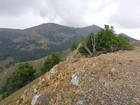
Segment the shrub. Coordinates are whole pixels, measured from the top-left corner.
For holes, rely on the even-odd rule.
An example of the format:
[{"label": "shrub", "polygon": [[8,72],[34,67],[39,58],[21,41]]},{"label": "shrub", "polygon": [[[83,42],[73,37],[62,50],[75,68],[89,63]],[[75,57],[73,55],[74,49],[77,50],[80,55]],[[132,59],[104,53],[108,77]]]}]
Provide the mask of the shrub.
[{"label": "shrub", "polygon": [[[89,34],[87,38],[82,40],[83,41],[85,42],[88,49],[92,52],[92,47],[93,49],[92,45],[92,41],[91,38],[92,32],[90,35]],[[88,55],[89,54],[87,50],[82,46],[79,48],[79,52],[83,55]]]},{"label": "shrub", "polygon": [[22,87],[29,83],[30,82],[35,79],[35,74],[34,76],[35,70],[32,65],[31,65],[28,63],[22,63],[24,64],[20,64],[18,68],[15,72],[12,78],[13,85],[13,89],[16,90],[17,90]]},{"label": "shrub", "polygon": [[73,51],[77,49],[77,44],[75,42],[71,45],[70,50]]},{"label": "shrub", "polygon": [[2,87],[2,93],[3,91],[2,96],[2,98],[4,98],[8,96],[14,92],[21,88],[30,82],[35,79],[34,72],[35,74],[35,71],[33,67],[33,66],[28,63],[24,63],[20,64],[12,76],[8,78],[7,79]]},{"label": "shrub", "polygon": [[[95,35],[91,33],[86,39],[87,40],[82,41],[87,44],[85,44],[79,48],[79,52],[83,55],[88,55],[90,53],[90,55],[94,55],[92,54],[91,53],[93,53],[93,41],[97,42],[96,43],[95,45],[94,43],[97,52],[98,51],[108,52],[122,50],[129,50],[133,49],[133,47],[129,42],[127,38],[122,35],[116,35],[114,30],[112,26],[111,27],[107,25],[105,25],[105,27],[98,32],[94,39],[93,39],[91,35]],[[86,45],[86,50],[85,48]]]},{"label": "shrub", "polygon": [[117,43],[121,50],[132,50],[133,48],[133,47],[129,42],[127,38],[120,34],[117,38]]},{"label": "shrub", "polygon": [[68,93],[64,95],[64,99],[74,99],[75,95],[74,92],[68,92]]},{"label": "shrub", "polygon": [[54,65],[58,64],[61,60],[60,61],[60,56],[56,53],[52,53],[52,54],[48,56],[47,60],[45,61],[44,65],[41,69],[41,74],[43,74],[51,69]]},{"label": "shrub", "polygon": [[82,55],[88,55],[88,53],[86,49],[82,46],[78,49],[79,51]]}]

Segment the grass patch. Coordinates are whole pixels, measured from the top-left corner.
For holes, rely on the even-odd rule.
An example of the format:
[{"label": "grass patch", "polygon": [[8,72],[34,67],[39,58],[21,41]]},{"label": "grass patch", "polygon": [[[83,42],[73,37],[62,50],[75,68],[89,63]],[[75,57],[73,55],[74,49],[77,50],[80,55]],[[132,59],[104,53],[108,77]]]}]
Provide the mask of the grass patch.
[{"label": "grass patch", "polygon": [[47,81],[46,84],[45,82],[41,88],[47,88],[49,85]]},{"label": "grass patch", "polygon": [[75,93],[73,92],[68,92],[68,93],[64,95],[64,99],[74,99],[75,95]]}]

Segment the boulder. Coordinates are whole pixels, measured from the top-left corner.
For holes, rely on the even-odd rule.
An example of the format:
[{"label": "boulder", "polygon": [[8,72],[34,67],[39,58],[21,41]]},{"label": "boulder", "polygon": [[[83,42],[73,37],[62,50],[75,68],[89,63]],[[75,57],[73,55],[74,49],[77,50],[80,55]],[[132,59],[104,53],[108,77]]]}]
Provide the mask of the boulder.
[{"label": "boulder", "polygon": [[78,100],[80,101],[77,101],[75,105],[86,105],[86,101],[82,100]]},{"label": "boulder", "polygon": [[31,105],[49,105],[47,99],[47,97],[43,94],[38,94],[34,96],[32,100]]},{"label": "boulder", "polygon": [[73,74],[72,76],[71,83],[76,86],[78,86],[80,83],[82,79],[82,78],[77,75],[78,74]]},{"label": "boulder", "polygon": [[50,71],[51,74],[53,74],[57,73],[58,67],[58,65],[55,65]]}]

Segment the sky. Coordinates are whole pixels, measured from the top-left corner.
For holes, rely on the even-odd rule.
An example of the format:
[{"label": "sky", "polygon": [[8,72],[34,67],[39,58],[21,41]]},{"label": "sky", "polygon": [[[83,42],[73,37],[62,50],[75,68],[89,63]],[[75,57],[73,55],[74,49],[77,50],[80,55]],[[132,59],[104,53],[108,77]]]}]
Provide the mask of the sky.
[{"label": "sky", "polygon": [[23,29],[38,25],[44,23],[50,23],[48,22],[54,23],[75,27],[83,27],[95,24],[101,27],[104,27],[104,24],[112,25],[117,33],[124,33],[136,39],[140,39],[140,5],[140,0],[0,0],[0,28],[8,28]]}]

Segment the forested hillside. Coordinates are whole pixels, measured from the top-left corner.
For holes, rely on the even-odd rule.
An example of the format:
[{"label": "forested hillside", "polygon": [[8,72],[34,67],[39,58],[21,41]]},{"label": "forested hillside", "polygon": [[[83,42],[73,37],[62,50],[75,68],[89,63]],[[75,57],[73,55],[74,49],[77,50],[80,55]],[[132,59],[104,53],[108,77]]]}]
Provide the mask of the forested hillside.
[{"label": "forested hillside", "polygon": [[0,70],[4,69],[6,67],[10,67],[8,66],[12,65],[17,62],[28,61],[37,59],[46,56],[52,52],[60,52],[68,48],[73,42],[77,42],[77,43],[81,40],[82,36],[85,36],[92,32],[93,32],[97,33],[101,28],[95,25],[90,26],[81,28],[76,28],[60,25],[52,23],[48,23],[46,24],[42,24],[38,26],[37,26],[22,30],[14,29],[7,29],[1,28],[0,31]]}]

